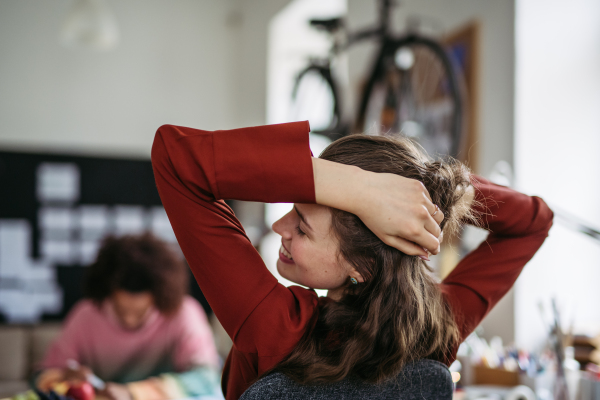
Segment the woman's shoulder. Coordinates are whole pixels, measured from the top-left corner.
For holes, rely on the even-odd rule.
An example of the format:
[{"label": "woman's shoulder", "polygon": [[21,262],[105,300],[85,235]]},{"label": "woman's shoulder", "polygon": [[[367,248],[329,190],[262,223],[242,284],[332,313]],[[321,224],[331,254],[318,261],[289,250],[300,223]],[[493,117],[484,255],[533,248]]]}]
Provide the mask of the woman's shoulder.
[{"label": "woman's shoulder", "polygon": [[67,315],[64,322],[64,328],[69,330],[78,329],[83,327],[87,328],[88,327],[94,326],[104,321],[106,317],[102,311],[101,306],[98,306],[94,301],[84,298],[75,303]]},{"label": "woman's shoulder", "polygon": [[188,295],[185,295],[179,308],[175,314],[170,317],[164,318],[164,323],[171,324],[180,327],[188,327],[202,325],[209,325],[208,317],[201,304],[194,298]]},{"label": "woman's shoulder", "polygon": [[97,318],[102,313],[101,309],[101,305],[99,305],[91,299],[83,298],[75,303],[69,312],[67,316],[67,320],[72,319],[89,319]]},{"label": "woman's shoulder", "polygon": [[178,310],[176,314],[178,317],[182,318],[198,316],[205,318],[207,317],[205,312],[201,304],[193,297],[189,295],[185,295],[183,299],[181,305]]}]

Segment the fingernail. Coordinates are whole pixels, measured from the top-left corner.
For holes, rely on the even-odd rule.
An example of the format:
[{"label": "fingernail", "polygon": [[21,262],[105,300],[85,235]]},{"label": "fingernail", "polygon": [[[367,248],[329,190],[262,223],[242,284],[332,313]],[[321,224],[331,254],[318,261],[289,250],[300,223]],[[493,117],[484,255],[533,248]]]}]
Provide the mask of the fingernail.
[{"label": "fingernail", "polygon": [[418,257],[425,261],[430,261],[430,259],[425,256],[419,255]]}]

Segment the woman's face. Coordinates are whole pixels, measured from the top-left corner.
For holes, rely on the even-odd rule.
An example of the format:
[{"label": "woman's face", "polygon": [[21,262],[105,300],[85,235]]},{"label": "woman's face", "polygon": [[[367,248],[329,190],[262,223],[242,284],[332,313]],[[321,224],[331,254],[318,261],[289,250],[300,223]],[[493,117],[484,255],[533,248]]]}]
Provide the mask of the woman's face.
[{"label": "woman's face", "polygon": [[338,241],[331,229],[331,213],[328,207],[315,204],[295,204],[294,209],[273,224],[273,230],[282,236],[282,246],[280,247],[277,265],[278,272],[285,278],[296,283],[312,288],[329,290],[328,297],[334,297],[341,292],[351,276],[362,282],[360,275],[342,258],[338,256]]},{"label": "woman's face", "polygon": [[154,300],[153,295],[149,292],[134,293],[123,290],[117,290],[109,297],[120,324],[124,328],[128,330],[135,330],[142,326],[150,312],[154,306]]}]

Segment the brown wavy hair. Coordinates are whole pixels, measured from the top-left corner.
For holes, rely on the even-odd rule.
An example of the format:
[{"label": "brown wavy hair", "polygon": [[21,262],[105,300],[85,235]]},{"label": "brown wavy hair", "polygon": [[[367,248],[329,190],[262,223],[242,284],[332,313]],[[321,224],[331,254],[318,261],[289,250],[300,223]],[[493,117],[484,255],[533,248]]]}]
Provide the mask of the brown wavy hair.
[{"label": "brown wavy hair", "polygon": [[95,262],[90,266],[85,280],[84,289],[85,296],[99,305],[116,290],[123,290],[133,293],[148,291],[153,295],[155,305],[160,312],[166,315],[172,315],[178,310],[189,289],[189,274],[183,258],[171,249],[168,244],[149,233],[139,235],[131,235],[119,237],[109,236],[104,239]]},{"label": "brown wavy hair", "polygon": [[[321,300],[314,328],[308,331],[293,352],[275,368],[301,384],[337,382],[351,375],[371,383],[380,383],[396,377],[407,363],[418,359],[430,357],[443,360],[458,345],[459,333],[452,312],[442,296],[437,282],[428,266],[418,256],[410,256],[385,244],[370,231],[356,215],[332,208],[332,230],[339,242],[339,256],[346,260],[361,274],[365,281],[354,286],[348,281],[345,293],[340,301]],[[469,169],[455,159],[434,162],[418,147],[408,139],[365,135],[360,134],[342,138],[329,145],[319,157],[326,160],[359,167],[364,170],[380,173],[392,173],[421,181],[445,216],[441,226],[446,238],[457,230],[461,220],[472,217],[466,190],[471,186]]]}]

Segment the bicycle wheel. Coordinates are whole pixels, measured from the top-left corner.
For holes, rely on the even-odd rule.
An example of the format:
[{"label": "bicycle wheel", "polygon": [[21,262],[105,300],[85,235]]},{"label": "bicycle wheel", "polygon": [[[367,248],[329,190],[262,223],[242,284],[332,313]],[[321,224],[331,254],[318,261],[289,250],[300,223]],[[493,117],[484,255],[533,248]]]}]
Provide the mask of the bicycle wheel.
[{"label": "bicycle wheel", "polygon": [[340,120],[340,110],[336,87],[331,75],[331,70],[327,67],[316,65],[310,65],[298,74],[294,85],[290,110],[290,120],[294,121],[299,120],[309,120],[312,132],[328,136],[332,136],[336,135]]},{"label": "bicycle wheel", "polygon": [[357,128],[369,134],[400,133],[419,142],[432,157],[436,158],[448,155],[457,157],[460,150],[462,135],[462,114],[461,99],[457,77],[452,62],[444,49],[434,40],[413,35],[384,44],[372,75],[366,86],[361,102]]}]

